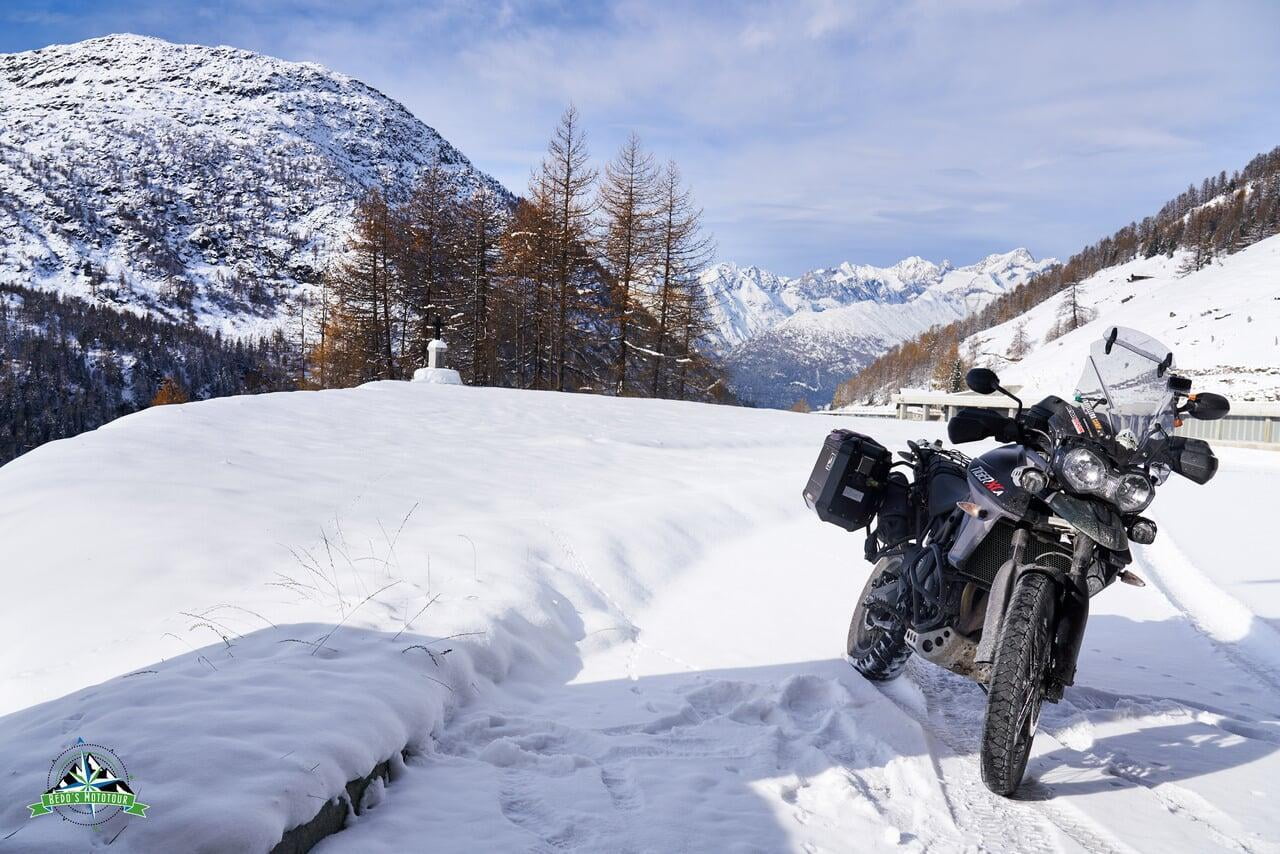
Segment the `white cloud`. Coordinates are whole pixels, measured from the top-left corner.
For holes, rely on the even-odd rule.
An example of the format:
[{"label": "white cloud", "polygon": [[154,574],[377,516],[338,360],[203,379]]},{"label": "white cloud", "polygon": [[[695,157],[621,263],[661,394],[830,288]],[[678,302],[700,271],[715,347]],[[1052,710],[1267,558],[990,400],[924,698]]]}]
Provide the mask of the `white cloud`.
[{"label": "white cloud", "polygon": [[636,0],[597,4],[511,1],[497,4],[384,2],[358,8],[336,0],[299,0],[265,8],[240,0],[198,19],[158,4],[90,19],[101,31],[131,29],[183,40],[231,43],[296,59],[314,60],[362,79],[399,100],[514,189],[522,188],[562,108],[572,99],[585,116],[596,155],[604,160],[633,127],[660,156],[678,159],[712,222],[723,256],[793,272],[846,259],[886,262],[911,252],[961,261],[1020,243],[1042,254],[1063,254],[1147,212],[1189,183],[1280,143],[1280,112],[1274,109],[1280,62],[1273,43],[1280,26],[1280,4],[1253,3],[838,2],[660,3]]}]

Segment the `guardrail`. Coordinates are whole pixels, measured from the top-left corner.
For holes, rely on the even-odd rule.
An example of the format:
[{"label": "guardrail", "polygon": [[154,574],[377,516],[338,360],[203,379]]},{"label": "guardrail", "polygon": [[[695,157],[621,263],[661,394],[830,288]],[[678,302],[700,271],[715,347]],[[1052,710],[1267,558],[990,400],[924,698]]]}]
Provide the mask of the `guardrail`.
[{"label": "guardrail", "polygon": [[[1231,413],[1218,421],[1200,421],[1186,418],[1175,433],[1204,439],[1219,444],[1280,450],[1280,403],[1232,403]],[[965,406],[994,409],[1013,416],[1017,406],[1010,406],[1008,399],[1001,396],[985,396],[970,392],[952,393],[904,390],[893,397],[894,411],[884,407],[856,407],[840,410],[840,414],[884,417],[894,415],[901,420],[930,421],[945,421]],[[1011,391],[1018,393],[1019,389],[1014,386]]]}]

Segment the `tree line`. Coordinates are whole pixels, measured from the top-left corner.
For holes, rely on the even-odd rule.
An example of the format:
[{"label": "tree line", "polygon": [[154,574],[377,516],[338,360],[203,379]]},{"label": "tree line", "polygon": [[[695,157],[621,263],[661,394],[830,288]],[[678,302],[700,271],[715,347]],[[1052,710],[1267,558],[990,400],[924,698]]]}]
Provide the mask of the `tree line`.
[{"label": "tree line", "polygon": [[346,254],[323,274],[320,294],[295,304],[290,334],[305,357],[298,380],[306,388],[345,386],[378,379],[404,379],[427,362],[427,349],[439,322],[449,347],[449,363],[470,384],[685,399],[724,400],[728,395],[717,367],[696,346],[706,332],[708,307],[696,277],[710,259],[711,245],[702,228],[700,215],[674,161],[660,166],[634,133],[600,172],[592,166],[580,115],[572,106],[563,113],[523,197],[511,202],[486,188],[463,190],[442,163],[427,164],[402,202],[374,189],[358,203]]},{"label": "tree line", "polygon": [[[1280,232],[1280,147],[1254,157],[1243,169],[1229,175],[1224,171],[1192,186],[1164,205],[1157,214],[1129,224],[1071,256],[1068,261],[1043,272],[964,319],[932,329],[889,350],[835,389],[833,406],[883,402],[898,388],[928,386],[950,391],[961,390],[963,375],[979,354],[961,352],[961,343],[970,336],[1013,319],[1056,294],[1066,291],[1049,339],[1062,335],[1093,319],[1092,310],[1078,301],[1077,284],[1101,270],[1142,257],[1173,256],[1182,249],[1186,254],[1178,269],[1184,274],[1206,266],[1219,256],[1232,253]],[[1015,326],[1009,353],[1000,354],[1017,360],[1032,346],[1024,326]]]},{"label": "tree line", "polygon": [[225,339],[190,326],[164,321],[74,297],[7,284],[0,284],[0,409],[0,465],[48,441],[73,436],[150,405],[291,388],[296,361],[282,335],[251,341]]}]

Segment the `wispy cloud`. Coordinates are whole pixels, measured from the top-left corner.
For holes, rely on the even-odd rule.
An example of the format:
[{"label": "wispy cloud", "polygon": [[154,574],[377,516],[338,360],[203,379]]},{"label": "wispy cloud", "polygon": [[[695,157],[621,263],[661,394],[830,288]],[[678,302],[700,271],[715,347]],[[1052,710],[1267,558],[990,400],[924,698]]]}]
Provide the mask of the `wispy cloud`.
[{"label": "wispy cloud", "polygon": [[962,261],[1020,243],[1041,254],[1063,254],[1145,212],[1193,181],[1280,143],[1280,111],[1273,109],[1280,64],[1273,42],[1280,29],[1280,5],[1268,2],[1078,3],[1005,2],[700,2],[510,0],[502,3],[304,0],[265,4],[245,0],[36,4],[10,1],[0,49],[16,50],[123,29],[179,40],[233,44],[294,59],[317,61],[364,80],[401,101],[511,187],[521,189],[562,107],[572,99],[585,115],[597,157],[606,158],[632,127],[662,156],[676,157],[699,195],[724,256],[789,272],[850,259],[883,263],[913,253]]}]

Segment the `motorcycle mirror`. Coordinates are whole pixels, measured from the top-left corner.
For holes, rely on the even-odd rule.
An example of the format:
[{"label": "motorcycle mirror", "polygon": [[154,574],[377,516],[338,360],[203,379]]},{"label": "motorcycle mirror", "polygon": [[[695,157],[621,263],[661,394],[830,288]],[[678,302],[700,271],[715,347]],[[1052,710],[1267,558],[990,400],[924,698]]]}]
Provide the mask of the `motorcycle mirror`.
[{"label": "motorcycle mirror", "polygon": [[1188,401],[1188,414],[1193,418],[1200,420],[1215,420],[1220,419],[1229,413],[1230,407],[1229,401],[1220,394],[1204,392],[1191,396]]},{"label": "motorcycle mirror", "polygon": [[966,373],[966,384],[970,390],[985,395],[994,393],[999,387],[999,379],[995,372],[987,368],[975,367]]}]

